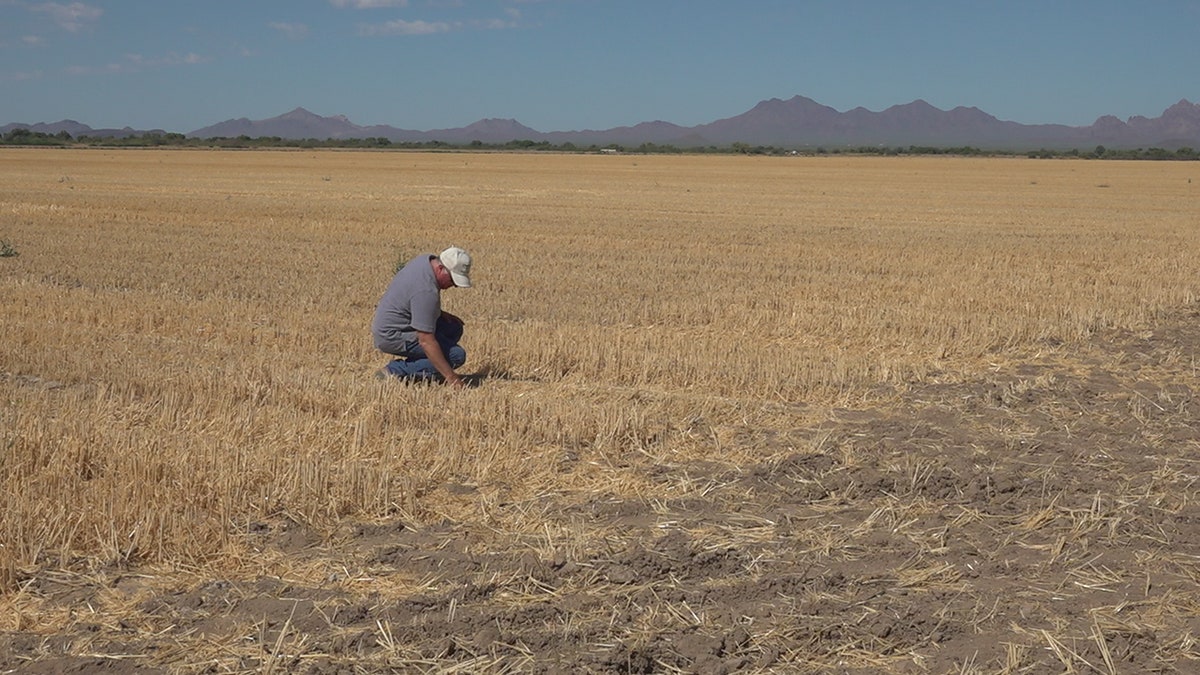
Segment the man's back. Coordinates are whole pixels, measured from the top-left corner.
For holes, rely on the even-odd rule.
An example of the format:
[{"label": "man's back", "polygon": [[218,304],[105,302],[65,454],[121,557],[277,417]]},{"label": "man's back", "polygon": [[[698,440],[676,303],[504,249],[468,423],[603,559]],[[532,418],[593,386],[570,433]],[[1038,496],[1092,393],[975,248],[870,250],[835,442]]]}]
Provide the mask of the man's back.
[{"label": "man's back", "polygon": [[376,347],[386,352],[392,352],[390,348],[412,338],[413,331],[434,332],[440,312],[440,294],[430,261],[433,256],[424,253],[412,259],[396,274],[379,302],[372,324],[372,333]]}]

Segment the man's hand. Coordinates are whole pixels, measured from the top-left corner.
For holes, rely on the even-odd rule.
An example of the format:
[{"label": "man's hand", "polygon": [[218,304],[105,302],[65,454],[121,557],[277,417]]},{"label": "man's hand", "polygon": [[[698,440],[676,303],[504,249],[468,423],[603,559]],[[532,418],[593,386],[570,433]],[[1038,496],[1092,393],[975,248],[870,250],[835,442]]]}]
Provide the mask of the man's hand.
[{"label": "man's hand", "polygon": [[457,376],[452,379],[446,379],[445,384],[456,390],[465,389],[467,385],[465,380],[462,378]]},{"label": "man's hand", "polygon": [[452,368],[435,337],[433,333],[417,331],[417,340],[425,354],[442,377],[444,382],[459,388],[465,386],[461,377]]}]

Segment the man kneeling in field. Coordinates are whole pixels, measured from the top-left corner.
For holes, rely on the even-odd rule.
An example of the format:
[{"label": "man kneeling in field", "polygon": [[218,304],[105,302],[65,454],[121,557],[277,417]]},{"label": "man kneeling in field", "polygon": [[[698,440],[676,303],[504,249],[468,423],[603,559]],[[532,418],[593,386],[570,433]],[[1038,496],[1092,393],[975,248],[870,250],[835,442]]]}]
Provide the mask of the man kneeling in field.
[{"label": "man kneeling in field", "polygon": [[421,254],[412,259],[394,276],[379,303],[372,324],[372,333],[376,347],[383,352],[397,357],[381,371],[398,378],[423,381],[438,380],[456,388],[464,387],[464,380],[454,371],[466,362],[466,351],[458,344],[463,334],[463,321],[455,315],[441,310],[440,292],[455,286],[469,288],[471,257],[465,250],[451,246],[439,255]]}]

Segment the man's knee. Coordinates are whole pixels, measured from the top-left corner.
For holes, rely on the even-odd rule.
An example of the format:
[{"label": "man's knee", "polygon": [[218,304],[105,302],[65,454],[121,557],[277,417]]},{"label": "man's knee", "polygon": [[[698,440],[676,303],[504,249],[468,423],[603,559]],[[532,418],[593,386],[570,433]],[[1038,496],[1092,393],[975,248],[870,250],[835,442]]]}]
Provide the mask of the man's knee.
[{"label": "man's knee", "polygon": [[448,361],[453,368],[458,368],[465,364],[466,360],[466,353],[465,349],[458,345],[456,345],[447,350],[446,356]]},{"label": "man's knee", "polygon": [[464,333],[464,326],[458,322],[452,321],[444,317],[439,317],[435,327],[435,332],[439,340],[457,344],[462,338]]}]

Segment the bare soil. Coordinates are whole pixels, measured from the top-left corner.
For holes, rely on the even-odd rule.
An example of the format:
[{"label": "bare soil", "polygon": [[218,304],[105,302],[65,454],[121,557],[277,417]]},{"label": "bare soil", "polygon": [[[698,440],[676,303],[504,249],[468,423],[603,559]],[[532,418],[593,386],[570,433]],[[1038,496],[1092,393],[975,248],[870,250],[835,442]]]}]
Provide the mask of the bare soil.
[{"label": "bare soil", "polygon": [[[282,555],[326,577],[204,578],[164,583],[153,569],[43,570],[21,581],[21,591],[43,610],[68,614],[61,632],[18,631],[0,634],[0,672],[241,672],[353,673],[392,670],[443,672],[902,672],[1124,673],[1200,671],[1200,500],[1200,399],[1196,399],[1200,312],[1190,308],[1141,333],[1109,332],[1080,345],[1050,345],[1019,360],[1006,355],[984,376],[963,382],[933,378],[887,394],[877,408],[831,410],[820,423],[781,429],[743,429],[743,441],[767,442],[776,451],[755,466],[722,462],[719,446],[708,460],[666,464],[650,454],[630,452],[622,469],[640,478],[643,494],[549,493],[538,497],[545,536],[515,535],[482,518],[352,523],[325,534],[287,520],[249,524],[245,535],[263,555]],[[534,506],[506,501],[503,488],[456,484],[442,486],[444,499],[496,513]],[[587,457],[565,454],[558,471],[586,471]]]}]

